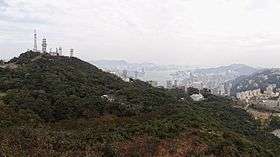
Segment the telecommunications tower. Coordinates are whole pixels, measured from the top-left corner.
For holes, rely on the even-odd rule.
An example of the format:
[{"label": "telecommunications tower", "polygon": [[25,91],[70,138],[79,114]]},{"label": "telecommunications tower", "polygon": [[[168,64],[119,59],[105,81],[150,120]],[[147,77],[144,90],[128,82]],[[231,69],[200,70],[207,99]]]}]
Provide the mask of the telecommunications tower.
[{"label": "telecommunications tower", "polygon": [[34,46],[33,51],[36,52],[38,51],[37,46],[37,34],[35,29],[34,31]]},{"label": "telecommunications tower", "polygon": [[70,49],[70,57],[73,57],[74,55],[74,49]]},{"label": "telecommunications tower", "polygon": [[42,41],[42,53],[47,53],[47,40],[44,38]]}]

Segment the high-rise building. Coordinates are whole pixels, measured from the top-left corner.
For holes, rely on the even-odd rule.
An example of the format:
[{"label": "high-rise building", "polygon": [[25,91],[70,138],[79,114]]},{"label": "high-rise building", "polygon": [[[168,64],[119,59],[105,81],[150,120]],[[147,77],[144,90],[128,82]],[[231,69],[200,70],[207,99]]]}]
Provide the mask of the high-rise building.
[{"label": "high-rise building", "polygon": [[225,90],[225,94],[226,96],[230,96],[231,94],[232,83],[227,82],[224,84]]},{"label": "high-rise building", "polygon": [[172,81],[171,80],[167,80],[166,83],[166,87],[169,89],[173,88],[172,87]]},{"label": "high-rise building", "polygon": [[37,34],[35,29],[34,31],[34,44],[33,51],[36,52],[38,51],[37,46]]},{"label": "high-rise building", "polygon": [[139,72],[138,71],[134,71],[134,78],[137,79],[138,77]]},{"label": "high-rise building", "polygon": [[42,40],[42,53],[47,53],[47,42],[45,38]]},{"label": "high-rise building", "polygon": [[178,87],[178,80],[175,80],[174,83],[173,87],[174,85],[174,88]]},{"label": "high-rise building", "polygon": [[275,84],[271,84],[273,85],[268,85],[270,86],[266,87],[266,93],[269,95],[274,95],[275,94],[274,91],[275,87],[276,89],[276,85]]}]

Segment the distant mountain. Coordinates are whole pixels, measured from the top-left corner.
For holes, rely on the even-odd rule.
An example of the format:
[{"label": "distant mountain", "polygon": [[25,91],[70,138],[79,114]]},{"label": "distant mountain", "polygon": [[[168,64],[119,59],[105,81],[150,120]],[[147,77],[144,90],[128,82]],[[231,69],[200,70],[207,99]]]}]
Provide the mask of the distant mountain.
[{"label": "distant mountain", "polygon": [[147,62],[139,63],[130,63],[124,60],[97,60],[95,61],[90,61],[90,63],[102,69],[113,69],[124,70],[122,69],[131,70],[139,70],[144,69],[147,71],[160,71],[177,70],[186,70],[193,69],[193,67],[184,65],[160,65],[152,63]]},{"label": "distant mountain", "polygon": [[276,84],[277,88],[279,88],[280,86],[280,69],[264,69],[266,70],[261,70],[252,74],[248,76],[243,76],[238,78],[234,80],[233,81],[232,93],[235,94],[238,92],[257,89],[265,89],[268,85],[272,84]]},{"label": "distant mountain", "polygon": [[155,65],[157,64],[149,63],[130,63],[126,61],[122,60],[98,60],[96,61],[91,61],[92,64],[95,65],[100,68],[105,69],[113,69],[124,70],[122,69],[131,70],[138,70],[143,68],[146,69],[153,69],[159,66]]},{"label": "distant mountain", "polygon": [[232,65],[216,67],[217,68],[211,68],[197,69],[193,72],[209,74],[223,74],[230,73],[234,74],[238,76],[247,75],[249,75],[259,70],[255,68],[247,65],[241,64],[232,64]]},{"label": "distant mountain", "polygon": [[124,67],[129,65],[129,63],[123,60],[99,60],[95,61],[92,61],[93,64],[101,67]]}]

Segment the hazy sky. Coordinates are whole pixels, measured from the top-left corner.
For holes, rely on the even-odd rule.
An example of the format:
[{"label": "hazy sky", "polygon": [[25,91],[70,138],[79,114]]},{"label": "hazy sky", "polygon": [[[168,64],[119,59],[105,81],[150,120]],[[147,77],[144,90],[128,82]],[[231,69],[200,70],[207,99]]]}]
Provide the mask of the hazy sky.
[{"label": "hazy sky", "polygon": [[109,59],[123,59],[133,62],[152,62],[162,64],[212,65],[222,65],[234,63],[243,63],[258,66],[280,67],[280,0],[275,0],[0,0],[0,58],[9,58],[33,47],[33,28],[38,30],[40,45],[42,37],[46,37],[50,48],[61,46],[66,50],[74,48],[80,58],[88,60]]}]

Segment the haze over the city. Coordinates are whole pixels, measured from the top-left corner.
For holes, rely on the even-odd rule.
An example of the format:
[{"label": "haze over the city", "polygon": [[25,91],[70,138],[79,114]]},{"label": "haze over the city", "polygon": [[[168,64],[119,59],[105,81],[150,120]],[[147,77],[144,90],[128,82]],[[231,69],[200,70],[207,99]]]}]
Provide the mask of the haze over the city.
[{"label": "haze over the city", "polygon": [[43,37],[47,38],[49,48],[63,47],[67,54],[70,48],[74,48],[77,53],[75,55],[86,60],[113,59],[122,59],[131,62],[151,62],[159,64],[178,64],[207,66],[212,65],[225,65],[235,63],[241,63],[255,66],[272,67],[279,67],[280,49],[280,0],[274,0],[151,0],[58,0],[50,0],[46,1],[40,0],[0,0],[0,59],[7,59],[33,48],[33,30],[37,29],[39,46]]}]

